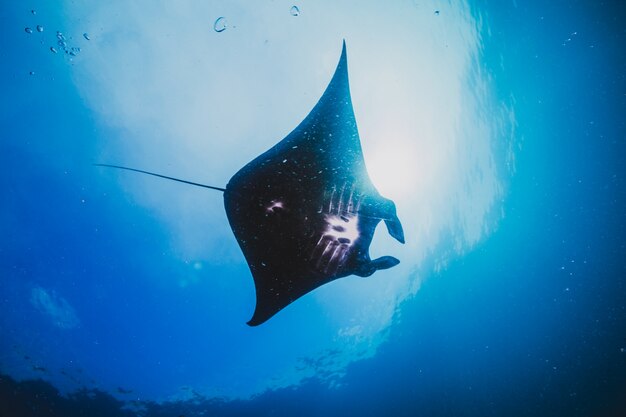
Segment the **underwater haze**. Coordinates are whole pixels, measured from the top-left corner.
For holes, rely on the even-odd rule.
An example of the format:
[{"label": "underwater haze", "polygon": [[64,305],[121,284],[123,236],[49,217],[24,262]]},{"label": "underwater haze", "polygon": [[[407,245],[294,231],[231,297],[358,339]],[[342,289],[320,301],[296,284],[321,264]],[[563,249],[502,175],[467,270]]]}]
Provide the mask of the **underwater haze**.
[{"label": "underwater haze", "polygon": [[[614,416],[626,416],[626,6],[619,1],[311,1],[61,1],[0,4],[0,25],[5,46],[0,50],[0,183],[4,192],[0,212],[0,417],[19,416]],[[369,176],[380,193],[395,202],[407,244],[399,245],[380,224],[371,245],[372,258],[390,254],[401,264],[368,277],[343,277],[308,293],[259,326],[248,326],[256,301],[253,277],[227,221],[222,193],[94,164],[122,165],[224,188],[235,172],[287,136],[313,109],[333,76],[345,39],[352,105]]]}]

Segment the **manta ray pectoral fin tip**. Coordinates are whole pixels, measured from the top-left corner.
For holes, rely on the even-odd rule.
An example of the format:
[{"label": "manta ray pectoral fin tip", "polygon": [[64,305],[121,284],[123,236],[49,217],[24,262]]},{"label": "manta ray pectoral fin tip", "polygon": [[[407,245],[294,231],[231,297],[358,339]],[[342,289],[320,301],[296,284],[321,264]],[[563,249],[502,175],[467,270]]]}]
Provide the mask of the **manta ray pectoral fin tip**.
[{"label": "manta ray pectoral fin tip", "polygon": [[264,323],[269,318],[263,319],[261,319],[255,314],[246,324],[251,327],[254,327],[259,326],[259,325]]},{"label": "manta ray pectoral fin tip", "polygon": [[257,300],[257,308],[253,315],[250,319],[246,324],[251,327],[255,327],[261,325],[267,321],[277,313],[280,309],[270,312],[263,310],[259,311],[258,306],[259,300]]}]

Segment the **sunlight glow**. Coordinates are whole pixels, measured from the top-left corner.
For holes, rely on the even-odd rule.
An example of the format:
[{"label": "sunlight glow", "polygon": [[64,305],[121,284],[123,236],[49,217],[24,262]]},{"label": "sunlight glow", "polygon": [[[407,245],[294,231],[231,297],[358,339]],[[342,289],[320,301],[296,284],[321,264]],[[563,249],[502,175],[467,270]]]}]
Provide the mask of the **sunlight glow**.
[{"label": "sunlight glow", "polygon": [[400,204],[410,198],[410,194],[414,192],[418,178],[419,172],[415,157],[416,153],[416,147],[410,140],[403,138],[396,138],[385,142],[381,142],[368,154],[367,165],[368,171],[373,182],[376,187],[382,195],[395,201]]}]

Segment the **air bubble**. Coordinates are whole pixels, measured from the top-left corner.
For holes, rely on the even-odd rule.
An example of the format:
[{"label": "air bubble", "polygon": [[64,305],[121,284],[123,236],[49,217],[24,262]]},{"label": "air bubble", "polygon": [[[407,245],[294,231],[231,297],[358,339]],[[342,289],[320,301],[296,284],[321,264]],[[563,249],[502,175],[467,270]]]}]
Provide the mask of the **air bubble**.
[{"label": "air bubble", "polygon": [[38,32],[42,32],[44,31],[44,27],[41,25],[37,25],[36,28]]},{"label": "air bubble", "polygon": [[215,32],[219,33],[225,31],[228,26],[227,20],[223,17],[220,17],[215,20],[213,28],[214,28]]},{"label": "air bubble", "polygon": [[32,34],[33,32],[33,30],[29,27],[27,27],[24,29],[26,33]]},{"label": "air bubble", "polygon": [[300,12],[300,10],[296,5],[292,6],[290,10],[290,14],[293,16],[299,16]]}]

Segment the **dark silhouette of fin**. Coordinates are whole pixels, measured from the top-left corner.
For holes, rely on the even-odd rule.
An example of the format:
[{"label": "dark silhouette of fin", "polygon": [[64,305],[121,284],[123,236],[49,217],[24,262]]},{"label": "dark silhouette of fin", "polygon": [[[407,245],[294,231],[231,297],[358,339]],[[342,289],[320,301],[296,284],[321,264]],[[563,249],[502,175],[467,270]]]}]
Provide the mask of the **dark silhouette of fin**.
[{"label": "dark silhouette of fin", "polygon": [[310,113],[287,137],[242,168],[228,183],[224,196],[226,212],[232,229],[251,270],[255,282],[257,301],[255,312],[248,324],[254,326],[261,324],[294,301],[318,287],[339,278],[351,275],[368,276],[381,269],[391,268],[400,262],[387,255],[372,261],[368,251],[377,225],[383,219],[391,236],[404,244],[404,233],[393,202],[381,196],[375,188],[368,175],[363,155],[349,89],[345,41],[334,76],[319,101]]}]

